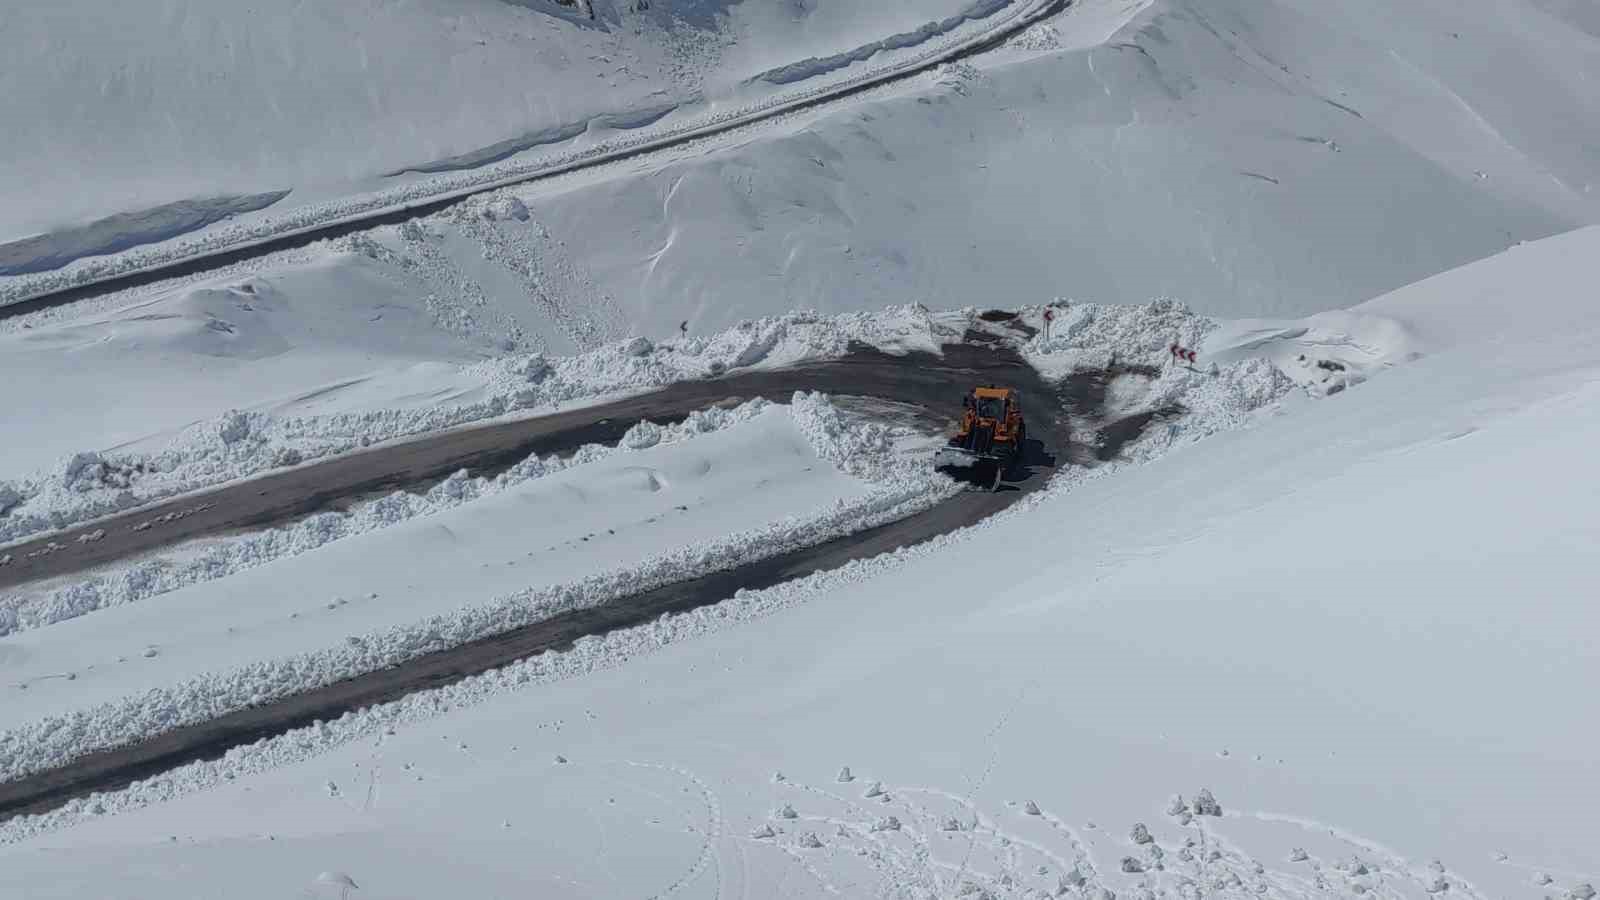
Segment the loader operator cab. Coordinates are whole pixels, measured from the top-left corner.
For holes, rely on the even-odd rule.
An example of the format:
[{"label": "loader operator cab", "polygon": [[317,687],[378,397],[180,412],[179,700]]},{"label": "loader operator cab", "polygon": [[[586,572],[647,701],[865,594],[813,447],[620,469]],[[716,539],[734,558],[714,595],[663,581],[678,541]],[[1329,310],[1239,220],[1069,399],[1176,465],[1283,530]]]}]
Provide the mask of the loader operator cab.
[{"label": "loader operator cab", "polygon": [[1005,399],[998,397],[982,397],[977,400],[976,416],[984,419],[1003,420],[1005,416]]}]

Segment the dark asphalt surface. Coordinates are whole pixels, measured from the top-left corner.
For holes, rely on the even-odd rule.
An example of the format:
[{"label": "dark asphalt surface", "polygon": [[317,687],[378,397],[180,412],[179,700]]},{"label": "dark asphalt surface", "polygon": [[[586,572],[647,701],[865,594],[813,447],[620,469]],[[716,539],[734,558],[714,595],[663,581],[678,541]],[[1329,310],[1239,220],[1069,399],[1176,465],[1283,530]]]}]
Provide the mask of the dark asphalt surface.
[{"label": "dark asphalt surface", "polygon": [[[1141,416],[1137,425],[1105,420],[1101,409],[1107,372],[1085,372],[1052,387],[1007,347],[972,342],[947,346],[942,357],[924,354],[896,357],[863,347],[843,358],[784,370],[742,373],[710,381],[679,384],[661,392],[555,416],[437,434],[225,488],[207,494],[210,508],[172,523],[173,529],[157,533],[167,542],[294,515],[350,492],[434,477],[460,467],[505,465],[533,451],[548,453],[618,436],[640,418],[664,421],[728,398],[788,399],[796,389],[881,398],[921,407],[940,419],[955,420],[963,393],[976,383],[1019,387],[1031,434],[1044,439],[1031,442],[1023,467],[998,492],[968,491],[921,514],[806,549],[631,596],[595,609],[578,611],[269,704],[170,732],[145,742],[83,757],[64,767],[0,786],[0,818],[46,811],[87,792],[119,790],[134,781],[190,762],[218,758],[231,748],[493,669],[546,650],[565,648],[580,637],[647,622],[661,615],[719,602],[741,589],[759,589],[924,541],[983,520],[1044,485],[1057,464],[1109,458],[1155,416]],[[151,550],[150,532],[128,532],[129,521],[149,519],[149,511],[130,517],[102,542],[126,555],[134,545]],[[1073,425],[1101,436],[1092,447],[1071,444]],[[188,497],[173,508],[202,505]]]}]

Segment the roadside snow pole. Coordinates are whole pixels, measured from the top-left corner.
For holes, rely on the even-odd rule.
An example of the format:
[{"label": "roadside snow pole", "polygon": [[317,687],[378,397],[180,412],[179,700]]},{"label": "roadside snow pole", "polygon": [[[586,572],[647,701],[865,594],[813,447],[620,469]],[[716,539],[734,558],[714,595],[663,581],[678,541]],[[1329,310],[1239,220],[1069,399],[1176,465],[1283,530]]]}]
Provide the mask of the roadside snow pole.
[{"label": "roadside snow pole", "polygon": [[1043,323],[1044,341],[1047,346],[1050,342],[1051,326],[1054,316],[1054,312],[1053,307],[1047,306],[1043,312]]}]

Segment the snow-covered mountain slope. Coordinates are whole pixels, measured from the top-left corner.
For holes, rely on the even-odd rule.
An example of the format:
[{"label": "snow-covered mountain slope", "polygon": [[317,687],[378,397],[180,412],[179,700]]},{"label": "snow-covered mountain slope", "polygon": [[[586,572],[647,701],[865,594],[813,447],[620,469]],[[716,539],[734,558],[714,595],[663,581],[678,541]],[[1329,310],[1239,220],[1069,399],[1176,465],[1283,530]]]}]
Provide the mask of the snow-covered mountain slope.
[{"label": "snow-covered mountain slope", "polygon": [[361,178],[485,147],[539,129],[585,122],[595,116],[660,108],[810,55],[835,53],[960,12],[970,0],[932,0],[873,5],[834,0],[803,3],[738,3],[731,0],[587,0],[563,5],[552,0],[367,0],[312,4],[146,0],[108,5],[90,0],[20,0],[0,12],[0,120],[10,124],[0,135],[1,240],[192,198],[291,189]]},{"label": "snow-covered mountain slope", "polygon": [[[1509,246],[1600,220],[1600,92],[1600,40],[1529,3],[1322,3],[1309,0],[1164,0],[1144,5],[1085,0],[1018,45],[1064,49],[993,54],[946,73],[922,89],[794,124],[741,148],[545,199],[526,194],[539,218],[578,247],[602,290],[618,297],[653,331],[685,318],[710,319],[801,306],[834,309],[918,299],[935,306],[1036,302],[1059,294],[1099,302],[1138,302],[1165,293],[1216,316],[1297,315],[1348,305]],[[1110,13],[1137,14],[1121,28],[1104,28]]]},{"label": "snow-covered mountain slope", "polygon": [[[369,898],[471,894],[746,896],[1108,896],[1234,891],[1268,897],[1585,897],[1600,872],[1600,829],[1583,800],[1596,739],[1592,547],[1600,535],[1589,448],[1600,435],[1600,326],[1584,318],[1600,234],[1592,229],[1520,249],[1377,300],[1354,314],[1391,317],[1428,353],[1329,399],[1297,403],[1249,428],[1182,447],[1153,462],[1067,483],[998,521],[934,545],[589,642],[408,703],[402,712],[351,716],[207,765],[216,789],[119,815],[119,797],[77,802],[66,815],[82,824],[0,850],[0,882],[40,897],[185,889],[261,898],[319,891],[342,872]],[[1481,285],[1463,317],[1460,284]]]}]

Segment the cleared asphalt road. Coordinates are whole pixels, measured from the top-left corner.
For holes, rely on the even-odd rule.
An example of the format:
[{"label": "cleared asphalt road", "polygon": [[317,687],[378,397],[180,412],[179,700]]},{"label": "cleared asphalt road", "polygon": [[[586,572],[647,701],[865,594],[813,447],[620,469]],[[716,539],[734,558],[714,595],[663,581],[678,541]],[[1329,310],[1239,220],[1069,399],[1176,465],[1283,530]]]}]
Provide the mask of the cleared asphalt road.
[{"label": "cleared asphalt road", "polygon": [[[843,358],[784,370],[742,372],[711,380],[679,383],[661,391],[551,415],[477,427],[464,427],[393,442],[359,452],[192,494],[0,549],[14,560],[0,570],[0,591],[40,579],[71,574],[200,537],[282,523],[362,495],[422,485],[463,468],[477,472],[494,471],[531,455],[570,452],[588,443],[615,443],[640,419],[668,423],[721,400],[762,397],[786,403],[797,389],[876,397],[913,404],[952,420],[960,413],[960,396],[976,382],[1021,386],[1031,407],[1028,411],[1048,430],[1050,403],[1037,402],[1054,391],[1012,352],[962,344],[948,347],[943,358],[926,355],[895,357],[862,347]],[[104,538],[80,542],[79,537],[103,530]]]},{"label": "cleared asphalt road", "polygon": [[[730,397],[786,400],[796,389],[872,397],[918,406],[941,418],[955,419],[964,392],[977,383],[1020,387],[1031,434],[1045,438],[1032,443],[1020,477],[996,492],[967,491],[924,513],[841,539],[618,600],[598,608],[567,613],[539,623],[265,705],[169,732],[148,741],[83,757],[64,767],[0,785],[0,818],[45,811],[89,792],[117,790],[136,780],[194,761],[218,758],[230,748],[492,669],[546,650],[565,648],[577,639],[723,600],[742,588],[759,589],[923,541],[981,521],[1043,485],[1059,459],[1081,463],[1110,456],[1154,417],[1148,414],[1112,422],[1103,417],[1105,372],[1084,372],[1052,387],[1008,348],[971,341],[945,347],[943,356],[916,354],[896,357],[863,347],[841,359],[775,371],[741,373],[716,380],[681,384],[657,393],[549,417],[443,433],[212,491],[205,497],[211,508],[172,523],[175,528],[158,534],[167,542],[298,514],[350,493],[427,479],[460,467],[505,465],[533,451],[552,452],[618,436],[638,419],[667,420]],[[150,532],[129,532],[128,525],[151,516],[149,509],[126,520],[93,549],[126,554],[152,548]],[[1080,433],[1099,433],[1095,446],[1072,446],[1070,434],[1075,423]],[[175,509],[200,505],[194,497],[171,504]]]}]

